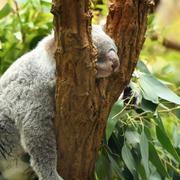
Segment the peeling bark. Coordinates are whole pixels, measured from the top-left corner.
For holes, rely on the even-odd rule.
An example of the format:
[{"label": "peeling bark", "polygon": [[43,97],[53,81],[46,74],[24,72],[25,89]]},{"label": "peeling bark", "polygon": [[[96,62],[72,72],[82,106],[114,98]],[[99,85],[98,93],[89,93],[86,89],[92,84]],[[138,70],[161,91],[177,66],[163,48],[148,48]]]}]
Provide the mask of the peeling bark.
[{"label": "peeling bark", "polygon": [[[147,18],[149,2],[148,0],[110,0],[109,13],[106,24],[106,31],[115,41],[118,48],[118,53],[120,60],[120,72],[116,78],[115,76],[115,83],[113,83],[113,89],[117,90],[117,97],[119,94],[129,82],[132,74],[137,63],[138,58],[144,42],[145,38],[145,34],[147,26]],[[122,87],[122,89],[117,87],[120,84]],[[112,94],[116,94],[114,91]]]},{"label": "peeling bark", "polygon": [[113,104],[117,99],[129,81],[136,64],[141,49],[144,41],[144,35],[146,30],[147,20],[147,5],[144,0],[112,0],[106,26],[106,30],[109,35],[114,38],[119,50],[119,55],[121,62],[120,72],[108,78],[95,80],[95,65],[96,51],[93,46],[90,34],[91,28],[91,13],[89,9],[89,0],[80,1],[72,0],[53,0],[52,13],[54,14],[55,32],[55,36],[57,45],[57,49],[55,57],[57,64],[56,105],[56,111],[55,126],[58,149],[58,170],[61,176],[66,180],[80,180],[93,179],[93,173],[98,151],[100,147],[104,132],[108,115]]}]

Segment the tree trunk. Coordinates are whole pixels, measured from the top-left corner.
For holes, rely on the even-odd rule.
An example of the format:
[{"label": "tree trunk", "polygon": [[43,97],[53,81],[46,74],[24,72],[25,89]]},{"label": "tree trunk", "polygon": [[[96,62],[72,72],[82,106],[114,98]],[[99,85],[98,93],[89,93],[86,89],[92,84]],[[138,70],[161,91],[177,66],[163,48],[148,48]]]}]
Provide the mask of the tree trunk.
[{"label": "tree trunk", "polygon": [[147,5],[144,0],[113,0],[111,1],[109,14],[107,18],[106,30],[109,35],[114,38],[119,50],[119,55],[121,64],[120,73],[109,78],[96,80],[95,77],[96,72],[95,67],[96,50],[92,44],[91,35],[90,37],[91,28],[90,24],[91,20],[90,4],[88,0],[83,0],[79,1],[73,0],[53,0],[52,13],[54,14],[55,34],[57,49],[55,57],[57,64],[56,105],[56,111],[55,126],[58,150],[58,170],[60,175],[66,180],[82,180],[93,179],[94,166],[104,133],[107,118],[113,104],[117,99],[129,81],[132,73],[136,65],[137,60],[144,41],[144,37],[147,23]]}]

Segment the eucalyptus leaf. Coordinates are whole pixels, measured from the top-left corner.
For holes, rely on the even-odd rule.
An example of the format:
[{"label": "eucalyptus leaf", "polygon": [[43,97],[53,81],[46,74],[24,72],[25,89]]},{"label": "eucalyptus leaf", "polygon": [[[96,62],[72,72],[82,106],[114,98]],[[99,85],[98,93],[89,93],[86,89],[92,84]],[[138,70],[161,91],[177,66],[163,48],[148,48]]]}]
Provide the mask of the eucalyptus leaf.
[{"label": "eucalyptus leaf", "polygon": [[157,137],[159,141],[165,150],[166,149],[180,164],[180,157],[176,151],[176,150],[173,146],[168,136],[157,126],[156,127],[156,131]]},{"label": "eucalyptus leaf", "polygon": [[111,111],[107,122],[106,133],[106,141],[108,142],[109,139],[119,119],[119,117],[118,113],[122,110],[123,106],[123,101],[119,100],[113,105],[113,106]]},{"label": "eucalyptus leaf", "polygon": [[154,116],[154,119],[158,126],[163,132],[165,135],[166,133],[166,132],[161,118],[159,114],[156,115],[158,116]]},{"label": "eucalyptus leaf", "polygon": [[51,0],[49,1],[45,0],[41,0],[41,4],[48,7],[52,5],[51,1],[52,2]]},{"label": "eucalyptus leaf", "polygon": [[143,165],[141,165],[143,164],[139,162],[135,163],[137,164],[137,169],[136,167],[138,174],[139,177],[138,180],[140,179],[141,180],[150,180],[146,178],[148,177],[147,176]]},{"label": "eucalyptus leaf", "polygon": [[165,177],[169,177],[167,170],[166,170],[164,165],[160,159],[158,154],[157,151],[152,143],[149,143],[149,158],[150,160],[156,168],[161,175]]},{"label": "eucalyptus leaf", "polygon": [[154,103],[154,104],[158,104],[159,103],[158,96],[155,91],[153,87],[146,78],[143,77],[146,75],[140,75],[140,86],[142,90],[142,92],[144,99],[148,100]]},{"label": "eucalyptus leaf", "polygon": [[120,172],[121,172],[121,171],[120,167],[116,161],[117,160],[113,160],[115,159],[108,153],[108,157],[111,163],[111,165],[117,175],[120,179],[124,179],[122,176]]},{"label": "eucalyptus leaf", "polygon": [[177,109],[175,112],[176,117],[179,119],[180,119],[180,109]]},{"label": "eucalyptus leaf", "polygon": [[127,167],[134,177],[136,176],[136,164],[131,152],[129,148],[125,143],[122,149],[122,154],[121,152],[123,160],[125,163]]},{"label": "eucalyptus leaf", "polygon": [[147,178],[148,180],[150,175],[149,168],[149,150],[148,141],[146,136],[144,132],[144,130],[143,130],[140,137],[140,150],[142,158],[142,163],[143,163]]},{"label": "eucalyptus leaf", "polygon": [[141,71],[142,72],[149,74],[150,74],[150,72],[147,67],[143,61],[139,60],[137,64],[137,69]]},{"label": "eucalyptus leaf", "polygon": [[159,97],[168,101],[176,104],[180,104],[180,97],[178,96],[172,91],[164,84],[153,76],[149,74],[141,74],[140,77],[140,85],[143,91],[144,98],[153,102],[154,103],[158,103],[158,97]]},{"label": "eucalyptus leaf", "polygon": [[[174,125],[173,132],[174,146],[177,147],[179,147],[180,149],[180,126],[175,126]],[[179,155],[180,155],[180,154],[179,153]]]},{"label": "eucalyptus leaf", "polygon": [[12,10],[11,6],[7,3],[6,4],[0,11],[0,19],[3,18],[9,14]]},{"label": "eucalyptus leaf", "polygon": [[125,133],[125,137],[128,144],[133,145],[131,146],[136,147],[136,145],[140,143],[140,135],[135,131],[127,130]]},{"label": "eucalyptus leaf", "polygon": [[147,100],[143,98],[142,99],[141,103],[141,107],[144,111],[149,112],[155,113],[153,112],[155,112],[158,105],[156,104],[151,101]]},{"label": "eucalyptus leaf", "polygon": [[95,165],[96,173],[99,179],[104,180],[108,179],[107,178],[108,173],[110,168],[110,163],[107,157],[102,153],[100,153],[98,157],[98,160],[96,162],[96,167]]}]

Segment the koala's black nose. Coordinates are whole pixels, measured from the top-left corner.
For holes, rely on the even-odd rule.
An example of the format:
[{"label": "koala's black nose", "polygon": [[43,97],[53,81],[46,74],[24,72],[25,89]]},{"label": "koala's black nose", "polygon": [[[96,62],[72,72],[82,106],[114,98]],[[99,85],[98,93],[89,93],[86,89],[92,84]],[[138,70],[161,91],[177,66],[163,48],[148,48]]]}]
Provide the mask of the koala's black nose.
[{"label": "koala's black nose", "polygon": [[113,63],[112,66],[113,71],[115,71],[119,66],[119,64],[117,60],[115,60],[111,63]]}]

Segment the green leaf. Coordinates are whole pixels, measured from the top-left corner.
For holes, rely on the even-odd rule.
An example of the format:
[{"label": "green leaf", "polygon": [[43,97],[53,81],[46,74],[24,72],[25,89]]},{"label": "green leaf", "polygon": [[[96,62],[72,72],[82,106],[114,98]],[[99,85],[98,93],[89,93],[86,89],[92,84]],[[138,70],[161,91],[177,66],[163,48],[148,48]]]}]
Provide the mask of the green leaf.
[{"label": "green leaf", "polygon": [[157,125],[156,127],[156,131],[157,137],[164,149],[166,149],[180,164],[180,157],[176,151],[167,135],[168,134],[163,133],[165,132],[161,130],[161,127],[160,129]]},{"label": "green leaf", "polygon": [[136,176],[136,165],[134,164],[136,164],[134,159],[129,148],[125,143],[122,149],[122,153],[120,154],[122,154],[122,158],[127,167],[133,176]]},{"label": "green leaf", "polygon": [[110,168],[110,163],[107,157],[102,153],[100,153],[97,161],[96,162],[96,167],[95,165],[96,171],[96,173],[99,179],[106,180],[107,178],[108,173]]},{"label": "green leaf", "polygon": [[158,115],[154,117],[155,122],[157,123],[159,128],[161,128],[162,131],[166,134],[166,133],[163,123],[159,114],[156,114]]},{"label": "green leaf", "polygon": [[149,74],[150,74],[150,72],[147,67],[144,63],[143,61],[139,60],[137,64],[137,68],[142,72]]},{"label": "green leaf", "polygon": [[180,109],[177,109],[175,112],[176,117],[179,119],[180,119]]},{"label": "green leaf", "polygon": [[45,6],[49,7],[53,4],[51,3],[53,2],[45,0],[41,0],[41,4]]},{"label": "green leaf", "polygon": [[118,164],[110,154],[108,152],[108,157],[111,163],[112,167],[116,174],[120,179],[124,179],[121,174],[121,172],[120,174],[121,170]]},{"label": "green leaf", "polygon": [[[173,129],[173,134],[174,146],[176,147],[180,147],[180,126],[175,126]],[[180,156],[180,152],[179,154],[177,150],[177,152]]]},{"label": "green leaf", "polygon": [[149,158],[150,160],[156,168],[161,175],[165,177],[169,177],[168,172],[167,174],[167,170],[166,170],[164,165],[160,159],[158,154],[157,151],[152,143],[149,143]]},{"label": "green leaf", "polygon": [[0,51],[2,48],[2,42],[0,40]]},{"label": "green leaf", "polygon": [[141,103],[141,107],[144,111],[149,112],[155,113],[154,112],[156,111],[157,105],[158,104],[156,104],[151,101],[147,100],[143,98],[142,99]]},{"label": "green leaf", "polygon": [[123,106],[123,102],[120,100],[118,100],[113,106],[111,111],[107,122],[106,133],[106,137],[107,143],[109,139],[119,119],[119,117],[118,113],[122,110]]},{"label": "green leaf", "polygon": [[149,27],[153,26],[153,23],[155,18],[155,14],[153,13],[154,14],[150,14],[148,17],[148,26],[151,26]]},{"label": "green leaf", "polygon": [[0,11],[0,19],[8,15],[12,10],[11,6],[7,3]]},{"label": "green leaf", "polygon": [[135,131],[127,130],[125,133],[125,137],[128,144],[133,145],[131,146],[136,147],[136,145],[140,143],[140,135]]},{"label": "green leaf", "polygon": [[147,176],[143,165],[139,162],[136,163],[137,167],[136,170],[137,168],[139,178],[137,179],[144,180],[150,180],[146,178],[148,177]]},{"label": "green leaf", "polygon": [[141,134],[140,141],[140,150],[142,158],[142,163],[143,163],[147,178],[148,180],[150,175],[149,168],[149,150],[148,141],[146,136],[144,132],[144,129]]},{"label": "green leaf", "polygon": [[166,100],[170,102],[172,102],[176,104],[180,104],[180,97],[178,96],[165,85],[160,81],[151,75],[149,74],[141,74],[140,77],[140,85],[143,91],[144,98],[151,101],[155,103],[158,103],[158,97],[159,97]]},{"label": "green leaf", "polygon": [[145,77],[144,73],[143,75],[140,75],[140,84],[142,91],[143,96],[145,99],[150,101],[156,104],[160,103],[159,102],[158,97],[156,93],[153,88],[154,85],[152,86],[149,79],[147,80],[148,79],[143,77]]}]

